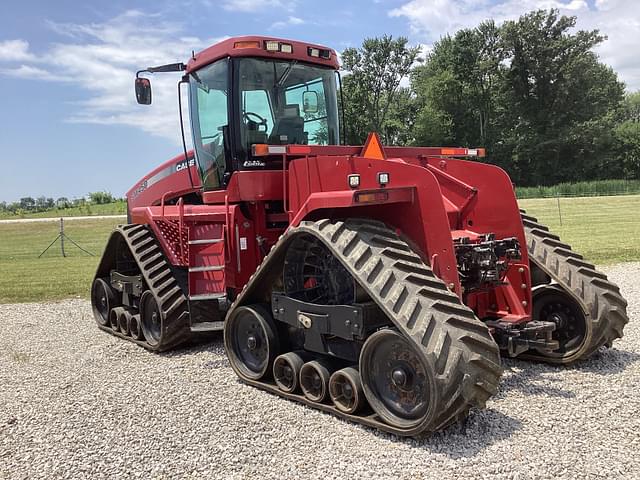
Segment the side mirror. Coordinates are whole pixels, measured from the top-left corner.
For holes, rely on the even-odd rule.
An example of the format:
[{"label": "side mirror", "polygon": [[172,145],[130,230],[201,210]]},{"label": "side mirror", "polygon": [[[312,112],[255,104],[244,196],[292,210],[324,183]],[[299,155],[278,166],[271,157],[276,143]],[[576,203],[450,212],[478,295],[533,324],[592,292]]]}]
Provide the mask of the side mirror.
[{"label": "side mirror", "polygon": [[135,80],[135,90],[137,103],[144,105],[150,105],[152,102],[152,93],[150,80],[148,78],[138,77]]},{"label": "side mirror", "polygon": [[315,91],[305,91],[302,96],[303,110],[304,114],[313,113],[317,113],[319,108],[319,102],[318,93]]}]

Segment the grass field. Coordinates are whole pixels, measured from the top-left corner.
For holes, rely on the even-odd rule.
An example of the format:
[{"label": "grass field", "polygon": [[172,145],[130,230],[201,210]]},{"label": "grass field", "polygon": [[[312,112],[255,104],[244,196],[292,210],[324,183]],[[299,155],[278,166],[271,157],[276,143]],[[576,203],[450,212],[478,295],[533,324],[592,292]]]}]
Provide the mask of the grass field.
[{"label": "grass field", "polygon": [[[0,224],[0,303],[52,300],[75,296],[88,297],[91,280],[110,231],[121,220],[115,219],[69,221],[65,225],[65,232],[82,246],[97,255],[92,258],[71,245],[67,245],[67,258],[61,258],[59,244],[54,245],[41,259],[36,258],[58,234],[58,222],[51,222]],[[560,199],[561,226],[556,198],[520,200],[521,206],[548,226],[590,261],[599,264],[606,264],[640,260],[640,195],[632,196],[575,198]]]},{"label": "grass field", "polygon": [[56,238],[59,228],[58,222],[36,222],[0,224],[0,303],[52,300],[76,296],[88,297],[90,284],[110,232],[117,223],[118,219],[94,219],[65,222],[65,233],[82,247],[95,254],[93,258],[65,241],[66,259],[61,256],[59,242],[50,248],[40,260],[37,256]]},{"label": "grass field", "polygon": [[[560,215],[558,209],[558,198],[519,200],[520,206],[547,226],[591,262],[598,264],[608,264],[640,260],[640,195],[578,198],[560,198]],[[559,223],[561,214],[562,225]]]},{"label": "grass field", "polygon": [[102,204],[87,204],[82,206],[60,209],[56,208],[40,212],[21,212],[14,214],[4,211],[0,211],[0,219],[42,218],[53,217],[66,217],[79,216],[102,215],[121,215],[126,214],[126,201],[117,201],[112,203]]}]

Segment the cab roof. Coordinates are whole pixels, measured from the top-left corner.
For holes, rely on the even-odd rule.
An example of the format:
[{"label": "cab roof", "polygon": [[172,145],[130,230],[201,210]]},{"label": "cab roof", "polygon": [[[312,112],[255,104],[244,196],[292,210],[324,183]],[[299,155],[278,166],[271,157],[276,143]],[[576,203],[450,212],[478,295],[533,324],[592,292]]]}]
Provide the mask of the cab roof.
[{"label": "cab roof", "polygon": [[[228,57],[254,57],[273,58],[285,60],[294,60],[337,69],[339,65],[336,53],[333,49],[323,46],[306,42],[263,36],[240,36],[226,39],[195,54],[189,61],[186,68],[187,72],[191,72],[220,59]],[[266,42],[277,42],[281,45],[291,45],[291,54],[283,51],[267,51]],[[311,51],[321,51],[326,57],[327,53],[329,58],[323,58],[319,56],[312,56]]]}]

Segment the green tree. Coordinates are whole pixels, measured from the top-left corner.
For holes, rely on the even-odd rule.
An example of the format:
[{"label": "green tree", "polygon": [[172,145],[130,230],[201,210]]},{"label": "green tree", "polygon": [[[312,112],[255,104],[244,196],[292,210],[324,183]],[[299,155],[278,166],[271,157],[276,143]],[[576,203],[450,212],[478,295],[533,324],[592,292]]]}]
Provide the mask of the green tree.
[{"label": "green tree", "polygon": [[110,192],[102,191],[100,192],[93,192],[89,193],[89,199],[91,203],[96,204],[106,204],[111,203],[115,201],[115,199]]},{"label": "green tree", "polygon": [[620,163],[615,155],[616,138],[612,133],[623,96],[624,88],[610,68],[600,63],[592,49],[605,40],[597,31],[575,31],[575,17],[558,16],[558,10],[540,10],[522,16],[519,20],[506,22],[499,28],[492,22],[484,22],[474,29],[462,30],[437,42],[424,65],[416,68],[412,74],[412,83],[419,109],[414,130],[416,142],[445,143],[469,146],[486,146],[489,152],[489,160],[506,168],[514,180],[521,185],[554,183],[585,178],[604,178],[619,174]]},{"label": "green tree", "polygon": [[366,38],[360,48],[346,48],[342,54],[342,67],[349,73],[343,77],[342,84],[345,102],[344,109],[348,144],[362,144],[369,132],[374,131],[379,133],[386,144],[398,139],[406,139],[407,129],[399,129],[398,125],[412,111],[407,108],[397,108],[396,102],[407,106],[411,99],[410,91],[401,88],[401,83],[409,74],[413,64],[417,61],[420,48],[408,46],[408,39],[404,37],[395,38],[385,35],[378,38]]},{"label": "green tree", "polygon": [[640,179],[640,91],[626,95],[621,113],[622,121],[614,128],[614,137],[617,142],[616,151],[620,160],[621,176],[630,179]]}]

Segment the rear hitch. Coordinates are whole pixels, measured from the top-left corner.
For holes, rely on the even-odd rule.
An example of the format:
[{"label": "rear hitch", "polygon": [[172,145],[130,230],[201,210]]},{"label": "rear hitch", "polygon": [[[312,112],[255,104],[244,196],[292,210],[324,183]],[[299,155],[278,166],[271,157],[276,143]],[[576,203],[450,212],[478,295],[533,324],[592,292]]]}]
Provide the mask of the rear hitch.
[{"label": "rear hitch", "polygon": [[501,350],[506,351],[510,357],[515,357],[529,350],[534,350],[542,353],[547,352],[551,352],[559,348],[559,341],[552,339],[552,333],[556,328],[555,322],[531,321],[521,325],[516,325],[498,320],[486,322],[487,326],[493,329],[493,335]]}]

